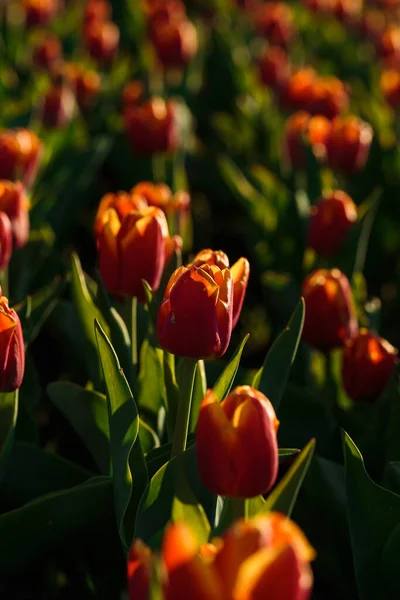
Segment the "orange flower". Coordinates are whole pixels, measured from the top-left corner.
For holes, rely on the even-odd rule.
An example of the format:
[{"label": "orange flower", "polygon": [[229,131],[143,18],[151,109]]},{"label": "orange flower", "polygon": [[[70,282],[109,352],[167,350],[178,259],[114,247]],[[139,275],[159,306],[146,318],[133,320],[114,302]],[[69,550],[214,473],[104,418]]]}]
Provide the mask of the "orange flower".
[{"label": "orange flower", "polygon": [[288,84],[291,69],[289,59],[287,54],[281,47],[277,46],[275,47],[270,47],[262,54],[258,60],[258,68],[261,80],[264,85],[271,87],[277,87],[279,91]]},{"label": "orange flower", "polygon": [[102,226],[98,235],[98,244],[100,271],[106,287],[111,294],[137,297],[140,302],[144,302],[145,298],[142,281],[146,279],[153,291],[158,289],[165,265],[174,250],[182,244],[179,237],[170,238],[166,219],[164,214],[161,210],[154,207],[150,207],[137,211],[131,211],[121,219],[114,208],[108,208],[102,216]]},{"label": "orange flower", "polygon": [[84,29],[84,42],[87,50],[91,57],[97,61],[106,63],[111,61],[116,55],[118,51],[120,35],[119,28],[115,24],[110,21],[106,21],[94,20]]},{"label": "orange flower", "polygon": [[134,80],[127,83],[124,87],[122,95],[122,103],[124,109],[131,106],[136,106],[143,97],[144,96],[145,88],[143,83],[139,81]]},{"label": "orange flower", "polygon": [[111,7],[110,3],[106,0],[89,0],[85,6],[84,15],[84,24],[87,25],[93,22],[97,21],[104,22],[110,20],[111,16]]},{"label": "orange flower", "polygon": [[179,132],[177,118],[177,103],[173,101],[166,102],[161,98],[155,97],[140,105],[127,107],[124,114],[125,120],[125,127],[126,133],[134,150],[139,154],[150,155],[161,152],[167,152],[177,148],[179,141]]},{"label": "orange flower", "polygon": [[11,258],[13,242],[12,241],[12,232],[10,220],[6,213],[0,211],[0,270],[3,270],[8,264]]},{"label": "orange flower", "polygon": [[101,199],[95,219],[94,230],[97,236],[101,234],[105,223],[109,217],[108,212],[109,209],[114,209],[116,212],[120,221],[122,221],[131,211],[139,211],[147,208],[148,204],[145,197],[138,194],[129,193],[122,191],[115,193],[108,193]]},{"label": "orange flower", "polygon": [[40,26],[48,24],[58,11],[58,0],[23,0],[23,5],[25,12],[25,19],[27,27]]},{"label": "orange flower", "polygon": [[357,335],[346,343],[343,354],[342,377],[344,387],[349,397],[356,401],[371,401],[377,399],[383,392],[394,370],[397,360],[398,350],[387,341],[368,329],[361,329]]},{"label": "orange flower", "polygon": [[255,14],[255,26],[258,33],[267,38],[271,45],[276,45],[287,46],[294,36],[295,28],[293,21],[292,10],[285,2],[268,2],[261,5]]},{"label": "orange flower", "polygon": [[72,120],[76,105],[75,101],[75,97],[72,91],[68,86],[55,84],[43,98],[42,113],[43,124],[50,128],[61,128],[67,126]]},{"label": "orange flower", "polygon": [[303,332],[303,338],[311,345],[323,351],[327,351],[344,345],[347,340],[353,338],[357,333],[358,327],[355,309],[350,284],[346,276],[337,269],[328,270],[324,269],[319,269],[310,274],[303,282],[302,291],[304,297],[306,310]]},{"label": "orange flower", "polygon": [[357,208],[350,196],[343,191],[337,190],[321,198],[311,209],[307,240],[308,246],[314,249],[317,254],[321,256],[334,256],[340,248],[344,241],[351,227],[357,219]]},{"label": "orange flower", "polygon": [[346,117],[338,117],[333,120],[326,143],[327,157],[328,164],[332,169],[336,169],[348,174],[361,170],[367,161],[370,147],[373,137],[373,131],[369,124],[355,116],[351,115]]},{"label": "orange flower", "polygon": [[7,298],[1,295],[1,289],[0,292],[0,371],[0,392],[10,392],[15,390],[20,387],[24,376],[25,360],[24,344],[21,324],[18,315],[14,310],[9,308]]},{"label": "orange flower", "polygon": [[47,70],[54,66],[57,62],[61,60],[62,54],[62,47],[59,38],[52,36],[48,36],[33,48],[32,55],[33,64],[37,67]]},{"label": "orange flower", "polygon": [[156,51],[159,61],[166,67],[182,67],[191,61],[197,53],[198,43],[197,31],[192,22],[187,19],[177,22],[161,22],[153,26],[152,31],[152,41]]},{"label": "orange flower", "polygon": [[36,134],[27,129],[17,129],[15,130],[4,130],[0,131],[0,178],[11,180],[22,179],[25,185],[30,185],[36,176],[42,152],[42,144]]},{"label": "orange flower", "polygon": [[304,149],[305,142],[309,144],[317,158],[324,159],[326,154],[326,144],[329,134],[331,126],[331,122],[324,116],[313,116],[303,111],[299,111],[290,116],[286,122],[285,126],[283,142],[283,155],[288,164],[293,168],[302,168],[306,165],[305,147]]},{"label": "orange flower", "polygon": [[98,95],[101,88],[101,77],[97,72],[91,69],[87,69],[76,63],[66,63],[64,66],[64,71],[65,77],[70,84],[75,93],[78,104],[82,111],[83,110],[87,109],[95,100]]},{"label": "orange flower", "polygon": [[154,184],[150,182],[142,182],[133,187],[130,193],[134,198],[142,198],[147,202],[149,206],[156,206],[162,209],[165,214],[174,214],[178,212],[186,213],[190,207],[190,195],[185,191],[179,191],[172,195],[171,189],[165,184]]},{"label": "orange flower", "polygon": [[279,425],[272,404],[262,393],[248,386],[239,386],[220,404],[212,389],[208,391],[201,405],[196,433],[197,455],[200,475],[205,485],[215,494],[246,498],[252,497],[268,492],[275,482],[278,471],[278,447],[276,433]]},{"label": "orange flower", "polygon": [[400,104],[400,72],[395,69],[388,69],[384,70],[380,78],[380,87],[383,94],[388,103],[394,108],[397,108]]},{"label": "orange flower", "polygon": [[10,181],[0,180],[0,210],[7,215],[11,224],[12,238],[13,247],[19,248],[25,245],[29,236],[29,202],[26,196],[25,188],[21,182],[14,183]]}]

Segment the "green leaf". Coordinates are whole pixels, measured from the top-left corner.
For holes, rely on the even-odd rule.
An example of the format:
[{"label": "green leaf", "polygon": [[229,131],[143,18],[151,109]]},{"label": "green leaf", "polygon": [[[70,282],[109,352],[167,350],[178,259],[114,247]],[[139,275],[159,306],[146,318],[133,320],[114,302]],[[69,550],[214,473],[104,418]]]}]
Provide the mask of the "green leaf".
[{"label": "green leaf", "polygon": [[196,428],[201,404],[205,396],[207,389],[207,382],[205,366],[203,360],[199,360],[196,371],[193,390],[192,403],[190,418],[189,432],[194,432]]},{"label": "green leaf", "polygon": [[344,433],[344,445],[347,503],[350,533],[357,584],[361,600],[387,600],[388,597],[382,584],[382,554],[400,521],[400,496],[379,486],[370,478],[365,469],[362,457],[358,449],[347,433]]},{"label": "green leaf", "polygon": [[120,537],[125,550],[129,549],[133,536],[134,520],[139,500],[147,484],[147,470],[139,436],[139,416],[135,402],[114,350],[106,335],[97,320],[95,326],[100,360],[106,386],[109,417],[111,461],[113,470],[113,480],[115,503],[115,509]]},{"label": "green leaf", "polygon": [[144,421],[140,418],[139,435],[140,443],[144,454],[160,446],[160,442],[158,436],[150,426]]},{"label": "green leaf", "polygon": [[95,391],[85,389],[71,382],[58,381],[48,385],[47,392],[51,400],[69,422],[81,439],[91,454],[102,474],[108,475],[110,471],[110,453],[108,413],[106,396]]},{"label": "green leaf", "polygon": [[0,393],[0,483],[3,478],[7,467],[7,464],[13,444],[18,412],[18,390],[8,393]]},{"label": "green leaf", "polygon": [[163,394],[162,383],[163,375],[162,368],[157,351],[146,338],[143,342],[140,353],[140,368],[138,380],[138,407],[140,411],[145,410],[155,416],[158,414],[159,410],[163,404]]},{"label": "green leaf", "polygon": [[97,477],[91,479],[82,485],[67,490],[44,496],[22,507],[4,514],[0,518],[0,537],[2,541],[0,553],[0,579],[20,574],[29,566],[30,562],[37,561],[43,555],[65,544],[66,540],[71,539],[77,535],[90,535],[92,529],[110,527],[113,512],[112,483],[109,478]]},{"label": "green leaf", "polygon": [[291,367],[294,361],[297,351],[303,327],[305,310],[304,298],[301,298],[286,328],[274,342],[267,355],[263,365],[256,375],[253,381],[253,387],[259,390],[268,397],[276,410],[278,409],[289,375]]},{"label": "green leaf", "polygon": [[218,399],[221,401],[228,395],[233,385],[235,377],[237,373],[239,366],[242,354],[244,347],[248,340],[250,334],[247,334],[242,341],[234,353],[230,361],[227,366],[214,385],[213,390]]},{"label": "green leaf", "polygon": [[143,286],[144,290],[149,313],[151,322],[156,331],[158,313],[159,305],[155,295],[154,295],[148,282],[143,280]]}]

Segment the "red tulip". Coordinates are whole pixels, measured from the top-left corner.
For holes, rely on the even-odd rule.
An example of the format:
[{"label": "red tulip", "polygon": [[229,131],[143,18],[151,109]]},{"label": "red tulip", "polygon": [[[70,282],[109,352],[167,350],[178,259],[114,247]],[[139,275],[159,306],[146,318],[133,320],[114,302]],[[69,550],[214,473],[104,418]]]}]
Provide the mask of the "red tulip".
[{"label": "red tulip", "polygon": [[171,23],[165,22],[153,27],[152,34],[152,41],[156,51],[159,61],[166,67],[182,67],[191,61],[197,53],[198,45],[197,31],[192,22],[187,19],[181,21]]},{"label": "red tulip", "polygon": [[309,144],[317,158],[324,159],[326,154],[326,142],[329,135],[331,124],[329,120],[322,116],[312,116],[304,111],[300,111],[290,116],[286,122],[285,126],[283,142],[283,155],[289,165],[293,168],[304,168],[306,162],[305,143]]},{"label": "red tulip", "polygon": [[25,360],[24,344],[21,324],[18,316],[14,309],[9,309],[7,297],[1,296],[0,290],[0,346],[1,350],[0,354],[1,358],[0,363],[0,392],[11,392],[20,387],[24,376]]},{"label": "red tulip", "polygon": [[133,148],[138,154],[151,155],[155,153],[166,152],[176,149],[179,143],[179,131],[177,119],[177,103],[173,101],[166,102],[160,98],[154,98],[138,106],[130,106],[126,108],[124,116],[125,118],[125,130]]},{"label": "red tulip", "polygon": [[354,116],[348,116],[346,117],[338,117],[333,120],[326,143],[328,165],[333,169],[340,170],[347,174],[350,174],[360,170],[364,167],[368,157],[370,147],[373,137],[373,131],[369,124]]},{"label": "red tulip", "polygon": [[12,252],[12,230],[10,221],[6,213],[0,211],[0,271],[6,268],[10,260]]},{"label": "red tulip", "polygon": [[21,182],[14,183],[9,181],[0,180],[0,210],[7,215],[11,225],[12,239],[12,243],[15,248],[19,248],[25,245],[28,240],[29,234],[29,202],[26,196],[25,188]]},{"label": "red tulip", "polygon": [[55,84],[44,97],[42,109],[42,117],[44,125],[50,128],[62,128],[68,125],[71,121],[73,117],[76,105],[75,101],[75,97],[72,91],[68,86]]},{"label": "red tulip", "polygon": [[92,21],[87,27],[84,32],[84,41],[86,49],[92,58],[99,62],[108,63],[115,57],[118,51],[120,35],[119,29],[114,23],[107,21]]},{"label": "red tulip", "polygon": [[33,64],[37,67],[48,70],[61,60],[62,54],[62,49],[60,39],[53,36],[49,36],[45,38],[37,45],[33,48],[32,55]]},{"label": "red tulip", "polygon": [[339,189],[321,198],[311,209],[311,213],[308,230],[307,243],[318,255],[330,257],[335,255],[342,245],[349,231],[354,223],[357,219],[357,208],[349,195]]}]

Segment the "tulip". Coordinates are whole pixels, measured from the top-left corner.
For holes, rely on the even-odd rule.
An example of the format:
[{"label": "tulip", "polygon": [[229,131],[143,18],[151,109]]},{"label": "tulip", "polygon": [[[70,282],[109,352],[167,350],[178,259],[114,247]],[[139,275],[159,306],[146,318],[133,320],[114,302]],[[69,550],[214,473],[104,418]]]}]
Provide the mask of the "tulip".
[{"label": "tulip", "polygon": [[306,162],[305,147],[305,143],[309,144],[317,158],[321,159],[325,158],[326,150],[326,143],[329,133],[331,125],[330,121],[322,116],[312,116],[303,111],[292,114],[287,121],[285,127],[283,142],[283,154],[285,159],[292,168],[304,168]]},{"label": "tulip", "polygon": [[76,63],[66,63],[64,67],[64,72],[66,80],[68,81],[75,93],[77,102],[81,110],[85,110],[92,105],[99,93],[101,88],[101,79],[99,74],[95,71],[91,69],[87,69]]},{"label": "tulip", "polygon": [[261,35],[267,38],[271,45],[276,45],[287,46],[294,36],[295,30],[293,22],[292,9],[285,2],[269,2],[260,6],[255,15],[255,23],[256,31]]},{"label": "tulip", "polygon": [[61,128],[67,126],[72,120],[75,110],[76,105],[75,101],[75,97],[71,89],[64,85],[55,84],[44,97],[42,109],[42,117],[44,125],[50,128]]},{"label": "tulip", "polygon": [[0,211],[0,271],[6,268],[10,260],[12,252],[12,230],[10,220],[5,212]]},{"label": "tulip", "polygon": [[148,207],[148,204],[145,197],[131,193],[121,191],[116,193],[108,193],[101,199],[95,219],[94,230],[97,236],[100,235],[104,228],[105,223],[108,218],[108,210],[113,208],[116,212],[120,221],[122,221],[131,211],[140,211]]},{"label": "tulip", "polygon": [[21,182],[14,183],[9,181],[0,180],[0,211],[6,214],[10,222],[12,237],[12,244],[15,248],[19,248],[25,245],[28,240],[29,234],[29,202],[26,196],[25,188]]},{"label": "tulip", "polygon": [[121,219],[114,208],[107,209],[102,218],[102,227],[98,235],[99,266],[104,283],[110,293],[120,296],[137,297],[139,302],[145,302],[145,297],[142,280],[146,280],[153,291],[158,289],[165,265],[176,248],[181,246],[181,241],[179,237],[170,238],[166,219],[164,214],[161,210],[154,207],[150,207],[137,211],[131,211]]},{"label": "tulip", "polygon": [[27,27],[41,26],[46,25],[54,18],[58,10],[58,0],[23,0],[23,5],[25,12],[25,19]]},{"label": "tulip", "polygon": [[20,177],[26,185],[30,185],[33,181],[36,175],[42,153],[42,144],[38,137],[31,131],[27,129],[18,129],[14,130],[4,130],[0,131],[0,179],[15,180]]},{"label": "tulip", "polygon": [[287,85],[290,78],[290,73],[291,69],[289,59],[287,54],[281,47],[277,46],[268,48],[264,54],[258,59],[258,68],[261,80],[264,85],[275,88],[276,86],[280,90]]},{"label": "tulip", "polygon": [[186,19],[179,22],[173,23],[160,23],[157,27],[153,27],[152,36],[152,41],[159,61],[166,67],[182,67],[191,61],[197,53],[198,45],[197,31],[192,22]]},{"label": "tulip", "polygon": [[398,70],[394,69],[388,69],[383,71],[380,80],[380,87],[383,94],[386,100],[393,108],[397,108],[400,104],[400,74]]},{"label": "tulip", "polygon": [[373,137],[373,131],[369,124],[354,116],[348,116],[346,117],[338,117],[333,120],[326,143],[328,165],[333,169],[340,170],[347,174],[350,174],[360,170],[364,167],[368,157],[370,147]]},{"label": "tulip", "polygon": [[32,60],[35,67],[48,70],[61,60],[62,54],[62,47],[59,38],[52,36],[48,36],[32,49]]},{"label": "tulip", "polygon": [[313,68],[309,67],[299,69],[293,73],[287,83],[286,89],[283,90],[282,99],[284,104],[295,109],[301,109],[308,111],[308,107],[312,92],[312,89],[317,80],[317,73]]},{"label": "tulip", "polygon": [[354,337],[358,331],[357,319],[350,284],[346,276],[337,269],[328,270],[324,269],[319,269],[310,274],[303,282],[302,293],[304,297],[306,310],[303,331],[303,337],[306,342],[322,351],[328,351],[337,347],[343,346],[346,341]]},{"label": "tulip", "polygon": [[327,257],[334,256],[340,248],[344,241],[351,227],[357,219],[357,208],[352,199],[343,191],[337,190],[319,199],[318,203],[311,208],[311,215],[309,223],[307,242],[309,247],[313,248],[318,255]]},{"label": "tulip", "polygon": [[127,83],[124,87],[122,95],[122,100],[123,108],[125,109],[132,106],[138,106],[139,102],[143,97],[145,92],[145,88],[142,82],[134,80]]},{"label": "tulip", "polygon": [[147,14],[148,24],[149,22],[150,35],[160,24],[171,23],[177,23],[187,19],[186,8],[181,0],[149,0],[145,4],[145,10]]},{"label": "tulip", "polygon": [[220,358],[227,350],[230,340],[232,328],[233,300],[233,284],[231,272],[228,268],[221,268],[204,264],[200,266],[181,267],[172,274],[166,288],[163,301],[158,312],[157,328],[158,338],[161,346],[170,352],[179,356],[198,359],[203,358]]},{"label": "tulip", "polygon": [[314,83],[311,89],[311,96],[305,108],[313,115],[322,115],[331,120],[348,109],[349,103],[349,96],[347,86],[338,78],[331,76],[329,77],[319,77]]},{"label": "tulip", "polygon": [[120,35],[119,28],[114,23],[106,21],[93,21],[86,27],[84,34],[84,41],[86,49],[92,58],[99,62],[107,63],[111,62],[116,55],[118,51]]},{"label": "tulip", "polygon": [[397,360],[398,350],[387,341],[368,329],[361,329],[357,335],[346,343],[343,353],[342,372],[342,377],[344,388],[349,397],[356,401],[373,401],[383,393],[393,373]]},{"label": "tulip", "polygon": [[126,108],[124,115],[126,133],[134,150],[139,154],[148,155],[161,152],[167,152],[176,149],[179,143],[179,132],[177,118],[177,103],[173,101],[166,102],[162,99],[157,97],[150,100],[138,106],[130,106]]},{"label": "tulip", "polygon": [[395,24],[391,24],[384,28],[384,29],[381,33],[377,43],[378,48],[378,52],[380,56],[386,63],[395,62],[399,60],[400,56],[400,27]]},{"label": "tulip", "polygon": [[267,493],[275,483],[278,471],[278,447],[276,433],[279,425],[272,404],[262,393],[248,386],[239,386],[220,404],[212,389],[208,391],[201,405],[196,434],[197,454],[200,476],[207,488],[215,494],[241,498],[247,498]]},{"label": "tulip", "polygon": [[21,325],[18,315],[13,309],[9,308],[7,298],[1,295],[0,289],[0,344],[1,348],[0,375],[0,392],[11,392],[19,388],[22,382],[24,374],[25,362],[24,343]]},{"label": "tulip", "polygon": [[[241,257],[230,269],[233,282],[233,312],[232,329],[235,327],[239,319],[242,308],[250,274],[250,265],[247,259]],[[194,259],[192,264],[197,267],[201,267],[203,264],[214,265],[222,269],[229,267],[229,260],[226,254],[221,251],[214,251],[210,249],[206,249],[197,254]]]},{"label": "tulip", "polygon": [[190,195],[185,191],[179,191],[172,195],[171,189],[165,184],[154,184],[150,182],[141,182],[132,188],[130,193],[135,200],[141,198],[146,201],[149,206],[155,206],[161,208],[166,215],[173,214],[180,212],[186,213],[190,207]]},{"label": "tulip", "polygon": [[85,6],[84,15],[84,22],[85,26],[98,21],[103,22],[111,20],[111,7],[110,3],[106,0],[89,0]]}]

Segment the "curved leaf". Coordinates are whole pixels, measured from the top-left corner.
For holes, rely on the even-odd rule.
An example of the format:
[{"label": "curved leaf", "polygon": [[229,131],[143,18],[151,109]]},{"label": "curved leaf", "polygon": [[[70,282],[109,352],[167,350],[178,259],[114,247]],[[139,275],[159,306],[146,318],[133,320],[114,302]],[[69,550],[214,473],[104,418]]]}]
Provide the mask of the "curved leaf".
[{"label": "curved leaf", "polygon": [[244,347],[248,340],[250,334],[247,334],[242,341],[234,353],[230,361],[225,369],[218,379],[213,388],[213,390],[218,399],[221,401],[228,395],[231,389],[234,382],[235,377],[238,370],[242,354]]},{"label": "curved leaf", "polygon": [[13,444],[18,412],[18,390],[8,393],[0,393],[0,483],[3,478],[6,470],[8,461]]}]

